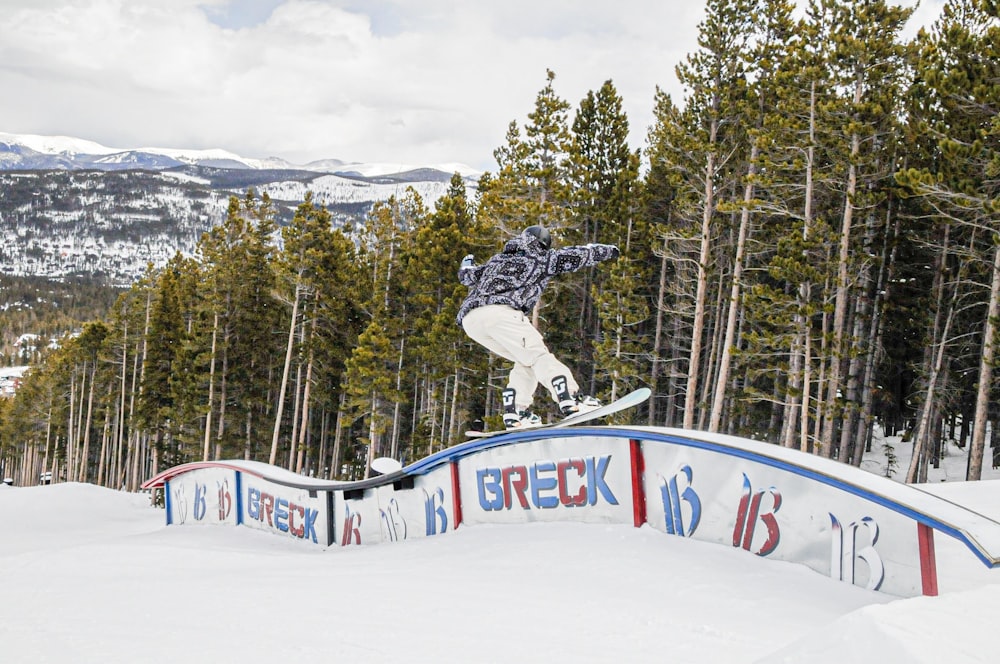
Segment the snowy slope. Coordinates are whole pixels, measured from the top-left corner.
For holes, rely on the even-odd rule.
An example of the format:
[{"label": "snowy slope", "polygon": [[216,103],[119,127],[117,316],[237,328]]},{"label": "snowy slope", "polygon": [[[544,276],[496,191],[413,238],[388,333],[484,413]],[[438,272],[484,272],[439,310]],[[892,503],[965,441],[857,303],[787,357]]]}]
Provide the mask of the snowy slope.
[{"label": "snowy slope", "polygon": [[[663,534],[651,528],[568,523],[464,527],[445,535],[380,546],[321,549],[245,528],[163,525],[163,512],[148,506],[146,497],[80,484],[0,489],[0,662],[95,662],[238,661],[253,664],[285,661],[442,662],[643,662],[808,664],[970,664],[996,661],[992,622],[1000,610],[1000,570],[988,570],[938,597],[897,599],[830,579],[799,565],[759,558],[741,550]],[[943,483],[934,475],[934,492],[1000,520],[1000,485],[995,481]],[[868,460],[875,470],[886,445],[893,445],[904,463],[909,445],[892,438],[878,441]],[[962,451],[955,447],[936,472],[962,464]],[[940,545],[937,559],[946,564],[955,549]]]},{"label": "snowy slope", "polygon": [[237,661],[492,662],[751,662],[870,663],[995,662],[990,619],[1000,608],[1000,585],[992,584],[939,597],[900,600],[830,580],[798,565],[765,560],[735,549],[660,534],[652,529],[567,523],[465,527],[447,535],[394,545],[322,550],[243,528],[164,526],[161,511],[145,506],[145,498],[78,483],[26,488],[0,488],[0,649],[4,662],[94,662]]}]

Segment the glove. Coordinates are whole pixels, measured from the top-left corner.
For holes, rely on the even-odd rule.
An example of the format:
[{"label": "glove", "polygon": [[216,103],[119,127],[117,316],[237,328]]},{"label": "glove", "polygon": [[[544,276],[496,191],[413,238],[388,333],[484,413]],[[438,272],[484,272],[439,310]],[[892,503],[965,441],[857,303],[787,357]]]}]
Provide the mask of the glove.
[{"label": "glove", "polygon": [[462,268],[468,267],[472,267],[474,263],[474,254],[467,254],[463,259],[461,263]]}]

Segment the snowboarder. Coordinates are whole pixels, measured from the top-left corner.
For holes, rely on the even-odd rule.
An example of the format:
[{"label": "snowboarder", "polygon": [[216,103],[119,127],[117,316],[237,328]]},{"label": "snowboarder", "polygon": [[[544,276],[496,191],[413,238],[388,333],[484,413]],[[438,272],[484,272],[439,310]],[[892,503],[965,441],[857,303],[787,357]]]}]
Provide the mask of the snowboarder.
[{"label": "snowboarder", "polygon": [[506,243],[502,251],[481,265],[475,265],[472,253],[464,257],[458,272],[458,280],[469,288],[469,293],[459,309],[457,320],[469,337],[498,355],[514,363],[502,396],[505,428],[514,429],[540,425],[542,420],[530,410],[538,383],[546,387],[564,415],[586,412],[602,405],[594,397],[581,394],[571,371],[549,351],[540,333],[527,318],[552,276],[575,271],[619,257],[619,249],[614,245],[592,244],[552,249],[550,232],[541,225],[532,225]]}]

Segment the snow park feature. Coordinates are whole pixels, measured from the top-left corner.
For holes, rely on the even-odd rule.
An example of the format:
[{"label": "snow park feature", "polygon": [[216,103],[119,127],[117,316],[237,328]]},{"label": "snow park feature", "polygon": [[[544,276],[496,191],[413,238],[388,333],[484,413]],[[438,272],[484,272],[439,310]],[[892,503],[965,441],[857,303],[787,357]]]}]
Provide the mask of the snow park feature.
[{"label": "snow park feature", "polygon": [[[460,444],[383,475],[355,482],[333,482],[304,477],[269,465],[247,461],[201,462],[173,467],[148,480],[143,487],[164,489],[167,524],[239,524],[323,547],[386,543],[444,534],[461,526],[570,522],[648,526],[661,533],[741,549],[758,557],[801,564],[838,581],[899,597],[937,594],[968,574],[969,567],[1000,567],[1000,523],[926,490],[896,482],[838,462],[770,444],[735,437],[659,427],[569,426],[517,431]],[[943,564],[935,553],[939,547],[952,547]]]}]

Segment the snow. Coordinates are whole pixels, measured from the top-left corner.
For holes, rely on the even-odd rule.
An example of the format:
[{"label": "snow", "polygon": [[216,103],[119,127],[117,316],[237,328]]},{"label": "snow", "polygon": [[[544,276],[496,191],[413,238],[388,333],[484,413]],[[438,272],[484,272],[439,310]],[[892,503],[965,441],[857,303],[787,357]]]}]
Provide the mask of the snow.
[{"label": "snow", "polygon": [[[307,192],[312,192],[317,203],[321,205],[352,202],[359,203],[388,200],[392,196],[402,197],[409,187],[417,192],[426,203],[430,203],[445,195],[448,189],[448,183],[431,181],[379,184],[355,180],[335,175],[322,175],[309,182],[283,181],[259,185],[257,189],[260,194],[266,194],[274,200],[303,200]],[[468,191],[469,196],[475,195],[475,187],[469,186]]]},{"label": "snow", "polygon": [[[376,546],[321,548],[245,528],[218,526],[165,526],[163,511],[149,506],[147,497],[76,483],[36,487],[0,487],[0,661],[32,662],[295,661],[433,662],[564,661],[811,663],[996,662],[992,620],[1000,611],[1000,571],[978,566],[964,582],[936,597],[898,598],[838,582],[800,565],[760,558],[741,550],[664,534],[651,528],[567,523],[463,527],[444,535]],[[940,483],[934,478],[924,488],[1000,521],[1000,481]],[[968,552],[938,536],[938,562]],[[965,463],[956,447],[935,474]],[[893,439],[904,470],[909,449]]]},{"label": "snow", "polygon": [[37,152],[45,154],[82,154],[103,155],[121,152],[121,149],[108,147],[92,141],[66,136],[54,136],[27,134],[15,134],[0,132],[0,142],[15,143],[23,145]]},{"label": "snow", "polygon": [[366,177],[373,177],[393,175],[423,168],[429,168],[448,173],[453,173],[457,172],[464,177],[479,177],[483,172],[467,165],[455,162],[443,163],[425,166],[390,162],[372,162],[370,163],[346,163],[338,167],[338,172],[345,173],[354,173]]},{"label": "snow", "polygon": [[21,378],[31,367],[27,365],[0,367],[0,379],[5,378]]},{"label": "snow", "polygon": [[165,156],[178,161],[193,164],[204,162],[230,162],[242,164],[246,167],[255,169],[284,168],[311,170],[328,167],[339,163],[335,170],[370,177],[397,174],[421,168],[431,168],[447,173],[457,172],[466,177],[479,177],[483,172],[465,164],[454,162],[423,166],[390,162],[344,163],[334,159],[318,160],[306,165],[294,164],[279,158],[256,158],[244,157],[222,148],[196,149],[186,148],[140,147],[118,148],[105,146],[93,141],[66,136],[49,136],[0,132],[0,142],[22,145],[42,154],[57,155],[124,155],[130,152],[142,152]]}]

